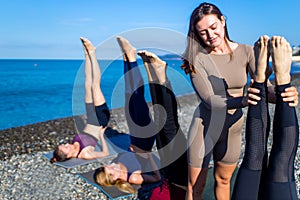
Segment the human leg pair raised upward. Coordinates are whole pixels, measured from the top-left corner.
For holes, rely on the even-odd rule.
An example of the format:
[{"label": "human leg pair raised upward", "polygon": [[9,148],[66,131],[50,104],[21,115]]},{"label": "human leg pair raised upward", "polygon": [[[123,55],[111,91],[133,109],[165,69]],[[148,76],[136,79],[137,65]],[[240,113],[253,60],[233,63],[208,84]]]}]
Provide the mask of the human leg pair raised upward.
[{"label": "human leg pair raised upward", "polygon": [[[294,172],[294,162],[298,144],[299,132],[298,121],[295,108],[289,106],[288,102],[283,102],[281,94],[286,88],[290,87],[291,48],[288,42],[282,37],[275,36],[269,41],[268,36],[263,36],[255,45],[257,64],[255,83],[251,86],[260,90],[260,96],[261,100],[255,105],[249,105],[246,128],[246,146],[244,158],[238,173],[234,188],[233,199],[298,199],[296,190]],[[267,144],[269,127],[269,123],[266,84],[266,80],[270,74],[270,69],[268,66],[268,58],[270,52],[272,58],[276,87],[276,104],[273,125],[273,140],[272,149],[268,160]]]},{"label": "human leg pair raised upward", "polygon": [[144,98],[144,84],[136,59],[136,49],[125,39],[119,36],[117,39],[123,53],[124,63],[125,95],[125,108],[126,118],[130,132],[131,144],[145,150],[149,151],[153,146],[155,138],[160,159],[163,175],[171,183],[171,187],[175,188],[173,194],[179,191],[182,199],[184,198],[185,194],[180,188],[181,186],[185,187],[187,183],[186,139],[179,126],[177,112],[177,102],[170,83],[167,77],[166,68],[167,70],[167,64],[154,54],[147,51],[139,51],[138,53],[141,57],[146,69],[152,102],[154,106],[154,120],[151,119],[148,106]]}]

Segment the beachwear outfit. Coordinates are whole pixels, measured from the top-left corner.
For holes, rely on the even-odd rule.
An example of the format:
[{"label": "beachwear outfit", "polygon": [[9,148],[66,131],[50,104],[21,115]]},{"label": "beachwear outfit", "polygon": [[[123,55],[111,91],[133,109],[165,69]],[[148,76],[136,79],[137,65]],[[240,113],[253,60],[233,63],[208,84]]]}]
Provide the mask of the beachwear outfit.
[{"label": "beachwear outfit", "polygon": [[227,164],[233,164],[237,162],[240,156],[241,142],[241,136],[244,119],[242,108],[247,105],[243,105],[243,96],[239,97],[231,97],[235,94],[244,94],[244,88],[247,82],[247,78],[248,71],[254,72],[255,66],[255,61],[252,47],[247,45],[239,44],[237,48],[231,54],[214,55],[216,54],[207,54],[200,51],[196,57],[194,65],[195,69],[195,73],[190,73],[190,78],[195,91],[201,101],[199,105],[195,110],[188,136],[189,154],[189,165],[196,168],[207,168],[212,155],[214,160],[220,162]]},{"label": "beachwear outfit", "polygon": [[297,195],[294,172],[294,162],[299,141],[299,127],[296,112],[294,107],[290,107],[287,102],[283,102],[281,94],[286,88],[290,87],[290,84],[276,86],[276,104],[273,122],[273,142],[269,160],[267,147],[270,125],[267,96],[267,89],[265,83],[254,83],[252,87],[259,89],[261,100],[255,105],[249,105],[247,117],[246,130],[246,145],[244,158],[238,173],[235,184],[232,199],[236,200],[243,199],[258,199],[277,200],[281,199],[298,200]]}]

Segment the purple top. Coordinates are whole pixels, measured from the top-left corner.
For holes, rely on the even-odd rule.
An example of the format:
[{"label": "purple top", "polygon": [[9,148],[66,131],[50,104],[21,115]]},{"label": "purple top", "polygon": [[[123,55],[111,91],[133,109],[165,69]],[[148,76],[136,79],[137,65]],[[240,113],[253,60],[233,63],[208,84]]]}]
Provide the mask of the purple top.
[{"label": "purple top", "polygon": [[81,134],[76,134],[72,141],[72,145],[73,144],[76,142],[78,142],[80,146],[80,149],[76,157],[81,153],[82,149],[88,146],[93,146],[94,148],[97,144],[97,139],[94,137],[88,134],[83,133]]}]

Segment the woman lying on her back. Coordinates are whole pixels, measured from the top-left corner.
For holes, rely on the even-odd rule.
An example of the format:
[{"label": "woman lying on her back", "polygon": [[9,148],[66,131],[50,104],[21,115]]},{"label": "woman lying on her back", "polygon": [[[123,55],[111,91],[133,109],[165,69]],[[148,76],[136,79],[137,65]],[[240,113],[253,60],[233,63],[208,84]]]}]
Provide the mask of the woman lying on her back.
[{"label": "woman lying on her back", "polygon": [[[85,64],[85,103],[86,107],[87,123],[83,129],[83,133],[77,134],[75,136],[70,144],[63,144],[56,147],[53,154],[53,158],[51,160],[52,163],[57,161],[62,162],[67,160],[71,158],[92,159],[104,157],[110,154],[104,137],[104,132],[106,131],[108,122],[110,117],[110,113],[108,108],[104,97],[100,87],[100,82],[101,78],[99,65],[96,56],[96,49],[90,41],[85,38],[81,37],[81,41],[82,41],[86,59]],[[102,145],[102,151],[94,151],[99,139]]]}]

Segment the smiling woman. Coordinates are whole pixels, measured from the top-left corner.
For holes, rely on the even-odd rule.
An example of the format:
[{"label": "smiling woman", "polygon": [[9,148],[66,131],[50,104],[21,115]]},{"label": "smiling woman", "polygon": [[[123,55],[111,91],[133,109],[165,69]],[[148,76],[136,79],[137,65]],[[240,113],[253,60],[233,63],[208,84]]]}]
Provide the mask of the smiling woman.
[{"label": "smiling woman", "polygon": [[[216,199],[230,199],[230,180],[235,169],[240,155],[242,130],[244,119],[242,108],[248,105],[248,99],[244,92],[247,81],[248,71],[252,78],[255,73],[255,61],[253,49],[251,46],[232,41],[229,37],[225,17],[218,7],[210,3],[201,3],[191,14],[187,42],[187,46],[184,55],[184,62],[181,67],[190,75],[191,81],[197,94],[201,101],[195,112],[188,136],[189,140],[189,182],[187,199],[201,198],[203,193],[208,171],[208,165],[212,155],[214,162],[215,191]],[[299,99],[295,87],[290,87],[285,90],[285,94],[293,99]],[[268,82],[269,101],[273,103],[276,98],[273,86]],[[296,106],[298,101],[294,101],[290,106]],[[252,94],[256,96],[257,91]],[[216,120],[220,123],[215,124]]]}]

